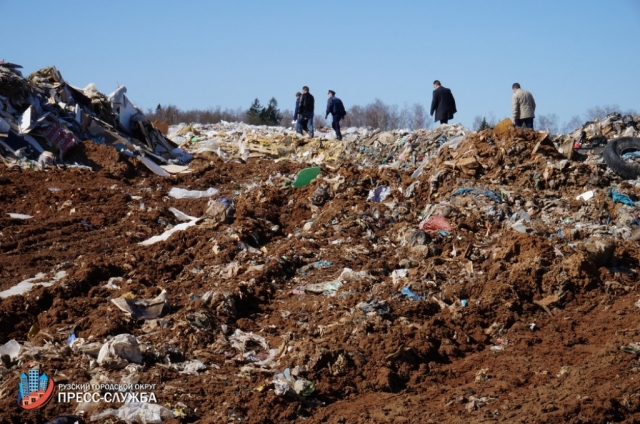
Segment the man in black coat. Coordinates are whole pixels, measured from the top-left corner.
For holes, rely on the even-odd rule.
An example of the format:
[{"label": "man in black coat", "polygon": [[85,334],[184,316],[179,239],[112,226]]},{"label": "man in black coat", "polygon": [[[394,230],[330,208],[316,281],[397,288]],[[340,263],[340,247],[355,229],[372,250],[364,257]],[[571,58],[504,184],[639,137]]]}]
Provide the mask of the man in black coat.
[{"label": "man in black coat", "polygon": [[434,87],[432,103],[431,104],[430,115],[433,116],[435,111],[435,121],[440,121],[441,124],[446,124],[451,119],[453,119],[454,115],[457,111],[454,98],[450,89],[446,88],[441,85],[439,80],[435,80],[433,84]]},{"label": "man in black coat", "polygon": [[309,138],[313,138],[314,134],[313,120],[314,116],[314,97],[309,93],[309,89],[306,85],[302,89],[302,94],[299,105],[298,112],[297,128],[296,129],[299,134],[302,134],[303,127],[303,123],[306,122],[308,127]]}]

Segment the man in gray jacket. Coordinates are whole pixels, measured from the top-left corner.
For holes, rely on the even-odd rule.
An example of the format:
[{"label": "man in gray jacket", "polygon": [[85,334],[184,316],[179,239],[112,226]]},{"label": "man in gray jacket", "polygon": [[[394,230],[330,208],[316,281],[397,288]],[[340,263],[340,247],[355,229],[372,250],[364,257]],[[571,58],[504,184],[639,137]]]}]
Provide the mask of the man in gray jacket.
[{"label": "man in gray jacket", "polygon": [[535,101],[531,93],[522,89],[521,88],[519,83],[514,83],[512,86],[513,93],[512,100],[512,111],[515,127],[523,127],[533,129],[533,122],[535,115],[535,110],[536,106]]}]

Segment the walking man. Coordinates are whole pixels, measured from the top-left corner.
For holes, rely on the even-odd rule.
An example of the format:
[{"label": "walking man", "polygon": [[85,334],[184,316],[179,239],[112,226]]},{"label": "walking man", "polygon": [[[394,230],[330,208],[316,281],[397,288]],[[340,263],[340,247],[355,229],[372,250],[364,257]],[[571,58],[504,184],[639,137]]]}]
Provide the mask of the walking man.
[{"label": "walking man", "polygon": [[314,117],[314,97],[309,93],[309,89],[306,85],[302,89],[302,95],[300,99],[296,129],[299,134],[302,134],[303,126],[303,119],[306,123],[308,128],[309,139],[314,137],[313,117]]},{"label": "walking man", "polygon": [[512,86],[513,93],[512,100],[512,113],[515,127],[523,127],[533,129],[533,123],[535,115],[535,110],[536,106],[535,101],[531,93],[521,88],[519,83],[514,83]]},{"label": "walking man", "polygon": [[331,112],[332,116],[332,127],[336,134],[337,140],[342,140],[342,135],[340,129],[340,122],[346,115],[346,111],[342,102],[339,98],[335,97],[335,91],[329,89],[328,94],[328,98],[326,111],[325,120]]},{"label": "walking man", "polygon": [[453,119],[454,115],[457,111],[454,98],[450,89],[446,88],[441,85],[439,80],[434,80],[433,85],[434,89],[430,112],[430,115],[433,116],[435,111],[435,121],[440,121],[441,124],[447,124],[450,119]]}]

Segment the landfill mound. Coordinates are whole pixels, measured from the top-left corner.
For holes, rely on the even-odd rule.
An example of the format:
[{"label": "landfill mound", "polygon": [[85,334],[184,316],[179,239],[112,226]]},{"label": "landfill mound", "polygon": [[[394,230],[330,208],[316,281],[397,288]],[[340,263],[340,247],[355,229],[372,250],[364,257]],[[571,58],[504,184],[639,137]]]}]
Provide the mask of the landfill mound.
[{"label": "landfill mound", "polygon": [[[166,139],[194,157],[188,164],[169,163],[172,177],[159,175],[143,153],[95,139],[78,142],[56,165],[26,166],[33,160],[4,151],[5,166],[0,168],[0,252],[0,422],[39,423],[70,413],[90,422],[143,422],[189,422],[310,423],[631,422],[640,418],[640,344],[638,278],[640,255],[638,240],[640,181],[621,181],[595,153],[603,127],[557,136],[516,128],[505,121],[495,128],[473,133],[457,125],[419,131],[351,129],[341,143],[326,132],[312,141],[294,136],[291,129],[247,126],[243,124],[185,125],[168,128]],[[59,402],[57,398],[36,410],[21,410],[15,401],[22,373],[37,367],[58,384],[155,384],[156,403]],[[640,120],[636,116],[604,137],[625,136]],[[131,145],[146,146],[141,136],[129,135]],[[83,134],[73,123],[68,129]]]}]

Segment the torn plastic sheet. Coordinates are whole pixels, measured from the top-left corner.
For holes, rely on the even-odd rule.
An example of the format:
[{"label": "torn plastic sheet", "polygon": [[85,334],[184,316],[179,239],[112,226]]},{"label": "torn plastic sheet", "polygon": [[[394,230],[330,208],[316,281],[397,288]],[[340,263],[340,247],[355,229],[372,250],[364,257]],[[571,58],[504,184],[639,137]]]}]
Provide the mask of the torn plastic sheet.
[{"label": "torn plastic sheet", "polygon": [[174,367],[178,368],[181,374],[185,374],[198,375],[202,371],[207,369],[206,365],[201,361],[196,359],[196,360],[189,361],[182,364],[174,364]]},{"label": "torn plastic sheet", "polygon": [[391,193],[391,188],[387,186],[379,186],[374,189],[370,190],[369,195],[368,193],[367,201],[377,202],[378,203],[384,201],[387,196]]},{"label": "torn plastic sheet", "polygon": [[138,364],[142,363],[142,356],[138,341],[133,335],[127,334],[120,334],[107,341],[100,349],[97,360],[98,364],[106,368],[117,369],[121,369],[126,367],[131,361]]},{"label": "torn plastic sheet", "polygon": [[0,298],[5,298],[11,296],[17,295],[21,295],[25,293],[35,286],[40,285],[45,287],[49,287],[59,280],[63,278],[67,275],[66,271],[62,270],[57,272],[51,280],[47,282],[37,282],[46,278],[46,274],[42,273],[37,274],[36,276],[22,281],[14,286],[4,291],[0,292]]},{"label": "torn plastic sheet", "polygon": [[128,423],[147,424],[161,424],[173,418],[172,411],[162,405],[151,403],[137,403],[126,403],[117,409],[108,409],[103,412],[95,414],[91,417],[90,421],[96,421],[105,422],[105,419],[111,417],[123,420]]},{"label": "torn plastic sheet", "polygon": [[199,218],[191,216],[184,213],[175,208],[172,207],[168,209],[175,215],[178,220],[183,221],[189,221],[196,220]]},{"label": "torn plastic sheet", "polygon": [[183,231],[192,226],[195,226],[200,219],[200,218],[191,217],[181,212],[174,208],[169,209],[175,214],[178,219],[181,219],[186,217],[190,219],[188,222],[184,222],[175,226],[161,234],[150,238],[137,244],[146,246],[154,244],[160,241],[165,241],[173,234],[180,231]]},{"label": "torn plastic sheet", "polygon": [[161,315],[165,307],[168,307],[167,292],[166,290],[162,290],[162,292],[156,297],[152,299],[128,299],[124,297],[114,298],[110,301],[117,306],[121,310],[134,319],[144,318],[142,319],[154,319]]},{"label": "torn plastic sheet", "polygon": [[16,340],[11,340],[6,343],[0,347],[0,357],[8,355],[11,362],[17,359],[19,355],[21,350],[21,346]]},{"label": "torn plastic sheet", "polygon": [[629,206],[635,206],[635,205],[632,199],[627,195],[618,192],[616,188],[612,187],[607,191],[607,195],[612,198],[612,199],[614,203],[622,203]]},{"label": "torn plastic sheet", "polygon": [[422,296],[418,295],[412,291],[409,287],[403,287],[402,291],[401,289],[401,294],[407,297],[412,300],[417,301],[426,299],[426,296]]},{"label": "torn plastic sheet", "polygon": [[206,190],[207,191],[190,190],[174,187],[169,191],[168,196],[179,199],[196,199],[210,197],[215,195],[219,193],[218,189],[212,187]]}]

